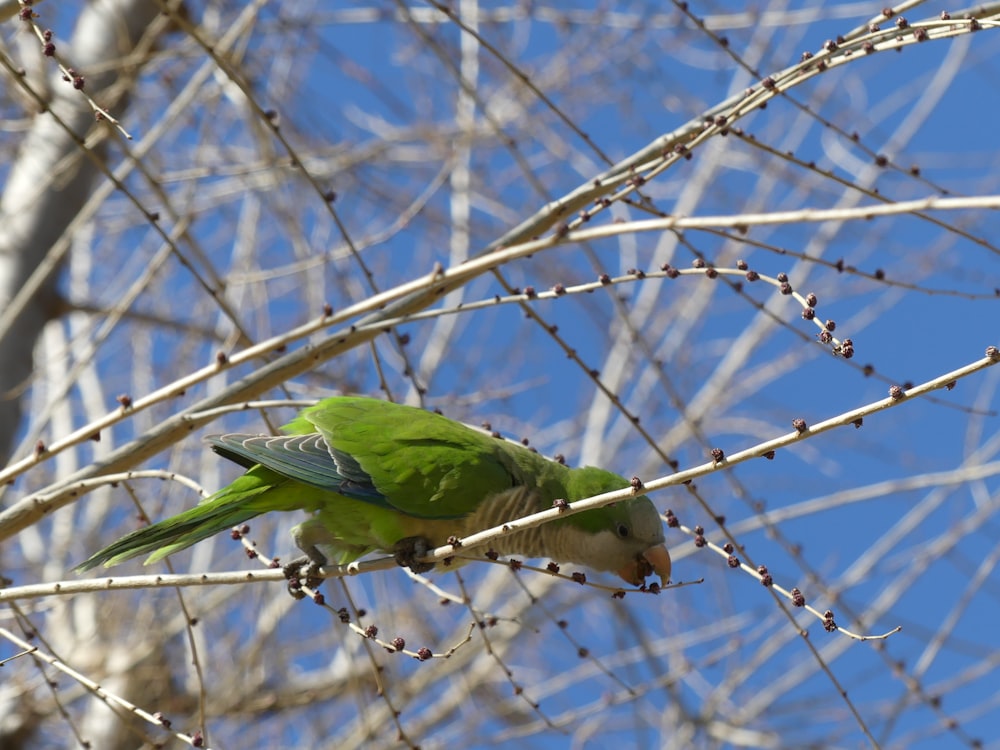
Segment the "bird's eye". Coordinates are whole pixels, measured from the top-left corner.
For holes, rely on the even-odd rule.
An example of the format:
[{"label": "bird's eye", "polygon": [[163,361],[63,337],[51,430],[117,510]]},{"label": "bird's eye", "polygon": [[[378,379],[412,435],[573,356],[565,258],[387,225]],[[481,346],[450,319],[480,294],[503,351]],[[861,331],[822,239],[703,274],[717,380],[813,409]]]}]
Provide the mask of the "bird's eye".
[{"label": "bird's eye", "polygon": [[623,523],[619,523],[617,527],[617,533],[620,538],[627,538],[629,535],[629,529],[627,525]]}]

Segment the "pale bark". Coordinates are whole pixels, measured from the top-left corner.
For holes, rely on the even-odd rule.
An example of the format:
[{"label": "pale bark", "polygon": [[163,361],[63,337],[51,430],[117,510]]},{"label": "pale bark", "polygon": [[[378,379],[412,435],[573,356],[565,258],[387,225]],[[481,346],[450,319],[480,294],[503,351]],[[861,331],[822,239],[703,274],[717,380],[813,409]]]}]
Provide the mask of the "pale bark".
[{"label": "pale bark", "polygon": [[[101,173],[97,161],[105,153],[99,144],[88,156],[80,145],[89,135],[102,131],[105,137],[113,137],[110,124],[96,121],[94,111],[83,94],[62,78],[53,58],[47,110],[39,113],[27,132],[0,199],[0,310],[9,315],[13,303],[19,311],[0,332],[0,460],[7,461],[21,415],[21,400],[33,372],[33,349],[43,326],[59,312],[58,276],[66,250],[60,252],[61,240],[72,242],[72,236],[64,236]],[[120,114],[126,99],[124,87],[114,96],[108,89],[120,79],[120,67],[112,63],[127,56],[159,10],[156,4],[141,0],[99,0],[84,6],[69,45],[56,43],[56,56],[84,76],[85,91],[103,107],[114,107]],[[103,71],[90,76],[89,70]],[[24,300],[14,299],[21,293]]]}]

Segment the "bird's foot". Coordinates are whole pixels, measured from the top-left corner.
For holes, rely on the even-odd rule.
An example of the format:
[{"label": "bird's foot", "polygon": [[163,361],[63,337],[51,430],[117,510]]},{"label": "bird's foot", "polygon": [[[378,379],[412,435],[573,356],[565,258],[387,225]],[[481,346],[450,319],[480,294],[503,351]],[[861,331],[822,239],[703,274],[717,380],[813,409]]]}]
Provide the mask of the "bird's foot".
[{"label": "bird's foot", "polygon": [[434,563],[419,562],[419,558],[423,557],[435,547],[426,537],[414,536],[401,539],[393,545],[394,559],[398,565],[409,568],[412,572],[418,574],[428,572],[434,568]]},{"label": "bird's foot", "polygon": [[315,590],[322,584],[323,579],[320,575],[320,570],[327,562],[325,558],[314,550],[314,554],[307,554],[293,560],[282,566],[283,573],[288,582],[288,591],[295,599],[302,599],[306,595],[302,590],[303,586]]}]

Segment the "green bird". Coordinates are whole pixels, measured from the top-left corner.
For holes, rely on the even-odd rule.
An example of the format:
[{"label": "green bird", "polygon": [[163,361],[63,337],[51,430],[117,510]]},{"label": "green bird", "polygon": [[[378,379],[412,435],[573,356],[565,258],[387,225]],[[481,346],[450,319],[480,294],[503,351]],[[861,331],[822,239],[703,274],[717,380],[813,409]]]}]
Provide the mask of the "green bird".
[{"label": "green bird", "polygon": [[[148,553],[147,565],[268,511],[304,510],[312,516],[292,530],[295,542],[313,564],[348,563],[376,550],[393,553],[399,563],[421,573],[434,566],[418,561],[428,551],[459,538],[552,507],[557,500],[573,501],[629,486],[629,482],[616,474],[592,467],[574,469],[547,459],[522,446],[424,410],[365,397],[333,397],[303,410],[278,436],[231,434],[207,437],[215,451],[249,469],[243,475],[193,508],[127,535],[90,557],[77,570],[111,565]],[[672,568],[659,515],[649,498],[639,495],[606,507],[585,511],[496,538],[488,545],[496,554],[546,558],[616,573],[629,584],[640,585],[654,571],[666,585]]]}]

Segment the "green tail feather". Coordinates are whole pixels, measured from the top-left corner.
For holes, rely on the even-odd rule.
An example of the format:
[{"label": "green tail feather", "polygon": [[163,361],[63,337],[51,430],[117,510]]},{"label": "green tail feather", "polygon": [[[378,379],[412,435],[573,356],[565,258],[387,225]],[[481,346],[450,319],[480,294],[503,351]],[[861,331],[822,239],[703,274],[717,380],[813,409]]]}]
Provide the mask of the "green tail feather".
[{"label": "green tail feather", "polygon": [[80,573],[102,565],[109,567],[131,558],[151,553],[144,564],[149,564],[275,508],[274,497],[265,495],[283,482],[283,478],[261,467],[257,467],[200,504],[174,516],[128,534],[95,554],[74,569]]}]

